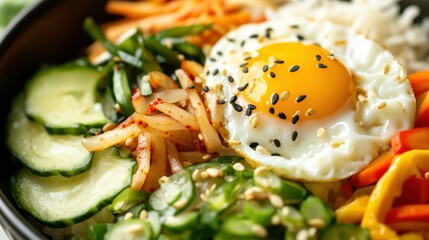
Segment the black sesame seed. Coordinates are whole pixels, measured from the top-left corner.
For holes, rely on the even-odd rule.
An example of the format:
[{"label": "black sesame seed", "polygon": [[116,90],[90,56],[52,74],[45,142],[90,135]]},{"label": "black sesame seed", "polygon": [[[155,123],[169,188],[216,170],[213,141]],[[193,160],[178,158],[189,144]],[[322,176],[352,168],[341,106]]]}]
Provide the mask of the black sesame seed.
[{"label": "black sesame seed", "polygon": [[214,58],[209,58],[210,61],[215,62],[216,62],[216,59]]},{"label": "black sesame seed", "polygon": [[327,68],[327,66],[321,63],[319,63],[318,62],[317,67],[322,69]]},{"label": "black sesame seed", "polygon": [[231,97],[229,103],[233,104],[234,103],[235,103],[237,99],[237,95],[235,95]]},{"label": "black sesame seed", "polygon": [[334,54],[332,53],[329,54],[330,57],[334,57]]},{"label": "black sesame seed", "polygon": [[294,72],[298,71],[300,67],[298,66],[300,65],[293,65],[289,70],[290,72]]},{"label": "black sesame seed", "polygon": [[248,108],[252,109],[250,110],[255,110],[257,107],[256,106],[252,104],[248,104]]},{"label": "black sesame seed", "polygon": [[244,91],[249,85],[249,83],[247,83],[242,86],[237,88],[237,90],[242,91]]},{"label": "black sesame seed", "polygon": [[273,72],[270,72],[269,74],[271,78],[275,78],[276,76],[277,75]]},{"label": "black sesame seed", "polygon": [[300,27],[297,25],[292,25],[291,24],[290,28],[296,29]]},{"label": "black sesame seed", "polygon": [[266,31],[265,37],[268,39],[272,38],[271,37],[271,33],[273,29],[271,28],[267,28]]},{"label": "black sesame seed", "polygon": [[272,153],[271,156],[282,156],[278,153]]},{"label": "black sesame seed", "polygon": [[208,69],[206,72],[207,77],[210,73],[210,71]]},{"label": "black sesame seed", "polygon": [[258,38],[258,34],[253,34],[248,37],[250,38]]},{"label": "black sesame seed", "polygon": [[226,39],[230,42],[235,42],[235,39],[229,38]]},{"label": "black sesame seed", "polygon": [[301,95],[296,98],[296,102],[299,103],[303,101],[306,97],[306,95]]},{"label": "black sesame seed", "polygon": [[245,58],[244,57],[244,61],[248,61],[252,59],[252,58],[253,57],[249,56]]},{"label": "black sesame seed", "polygon": [[219,69],[215,69],[213,72],[213,76],[217,75],[219,73]]},{"label": "black sesame seed", "polygon": [[298,122],[300,117],[298,116],[300,115],[294,115],[292,118],[292,123],[295,124]]},{"label": "black sesame seed", "polygon": [[262,72],[267,72],[269,68],[269,67],[270,66],[266,65],[264,66],[263,66],[262,70],[264,71]]},{"label": "black sesame seed", "polygon": [[274,144],[276,147],[280,147],[281,146],[281,142],[277,139],[274,139]]},{"label": "black sesame seed", "polygon": [[248,68],[247,67],[243,67],[242,70],[243,73],[248,73]]},{"label": "black sesame seed", "polygon": [[285,113],[281,112],[280,111],[277,115],[278,117],[284,120],[287,119],[287,115],[286,117]]},{"label": "black sesame seed", "polygon": [[237,112],[241,112],[243,109],[243,107],[236,103],[233,103],[233,107]]},{"label": "black sesame seed", "polygon": [[220,56],[222,56],[223,55],[221,51],[217,51],[217,55]]},{"label": "black sesame seed", "polygon": [[274,93],[271,98],[272,105],[275,105],[279,100],[279,95],[276,93]]},{"label": "black sesame seed", "polygon": [[316,55],[315,59],[318,61],[322,60],[321,59],[321,56],[320,55]]},{"label": "black sesame seed", "polygon": [[204,86],[203,89],[204,92],[208,92],[209,91],[209,87],[208,86]]},{"label": "black sesame seed", "polygon": [[249,64],[246,62],[239,65],[240,68],[243,67],[247,66]]},{"label": "black sesame seed", "polygon": [[193,85],[188,85],[188,87],[186,88],[191,89],[195,89],[195,86]]},{"label": "black sesame seed", "polygon": [[252,109],[248,107],[245,112],[246,117],[247,116],[251,116],[252,114]]},{"label": "black sesame seed", "polygon": [[275,60],[274,62],[278,64],[282,64],[285,62],[282,60]]},{"label": "black sesame seed", "polygon": [[253,142],[249,144],[249,147],[253,148],[251,149],[256,149],[256,147],[260,145],[259,144],[258,142]]},{"label": "black sesame seed", "polygon": [[299,41],[303,41],[305,39],[302,35],[298,34],[297,33],[297,38]]},{"label": "black sesame seed", "polygon": [[228,76],[228,81],[232,83],[234,82],[234,78],[232,76]]},{"label": "black sesame seed", "polygon": [[240,44],[241,48],[242,47],[245,45],[246,41],[244,39]]},{"label": "black sesame seed", "polygon": [[273,114],[275,113],[275,109],[272,107],[270,107],[269,110],[270,113]]},{"label": "black sesame seed", "polygon": [[218,104],[222,105],[226,103],[225,100],[221,99],[218,99],[217,102]]},{"label": "black sesame seed", "polygon": [[296,140],[298,136],[298,132],[296,131],[295,130],[292,134],[292,141],[295,141]]}]

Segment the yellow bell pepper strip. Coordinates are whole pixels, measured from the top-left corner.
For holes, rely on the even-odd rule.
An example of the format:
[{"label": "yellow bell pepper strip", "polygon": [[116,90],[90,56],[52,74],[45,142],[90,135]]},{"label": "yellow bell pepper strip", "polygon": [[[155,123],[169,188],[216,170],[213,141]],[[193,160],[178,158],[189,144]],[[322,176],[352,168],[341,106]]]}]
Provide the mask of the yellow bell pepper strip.
[{"label": "yellow bell pepper strip", "polygon": [[420,128],[415,128],[407,130],[397,132],[391,140],[392,149],[395,154],[399,154],[413,149],[429,149],[429,127],[422,127]]},{"label": "yellow bell pepper strip", "polygon": [[393,160],[392,164],[388,170],[379,181],[371,195],[362,220],[362,227],[368,228],[372,239],[376,240],[381,239],[387,239],[396,240],[401,239],[394,230],[384,223],[387,214],[393,204],[395,197],[401,196],[402,188],[403,183],[409,178],[413,176],[420,176],[420,170],[429,171],[429,150],[412,150],[402,154]]},{"label": "yellow bell pepper strip", "polygon": [[351,223],[356,223],[356,224],[360,223],[362,219],[368,203],[370,196],[366,195],[367,196],[362,196],[358,197],[347,204],[342,206],[335,211],[336,212],[337,220],[338,222]]},{"label": "yellow bell pepper strip", "polygon": [[392,150],[389,150],[380,155],[377,159],[373,161],[361,171],[353,176],[350,180],[351,184],[356,188],[361,188],[369,185],[374,184],[381,178],[388,169],[395,155],[394,155]]}]

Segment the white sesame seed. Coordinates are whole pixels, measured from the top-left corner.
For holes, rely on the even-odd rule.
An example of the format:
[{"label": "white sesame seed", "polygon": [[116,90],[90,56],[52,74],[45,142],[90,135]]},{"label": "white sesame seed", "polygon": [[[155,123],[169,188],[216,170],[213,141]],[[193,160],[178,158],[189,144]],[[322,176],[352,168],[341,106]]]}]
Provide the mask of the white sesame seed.
[{"label": "white sesame seed", "polygon": [[126,139],[125,142],[125,146],[127,146],[127,147],[132,145],[134,141],[135,140],[131,137],[130,137]]},{"label": "white sesame seed", "polygon": [[200,171],[201,170],[197,169],[193,171],[192,174],[192,178],[194,181],[198,181],[200,176]]},{"label": "white sesame seed", "polygon": [[272,62],[268,64],[269,69],[271,69],[276,65],[274,64],[276,63]]},{"label": "white sesame seed", "polygon": [[270,200],[271,205],[277,208],[279,208],[283,207],[284,203],[281,197],[275,194],[269,194],[268,196],[269,202]]},{"label": "white sesame seed", "polygon": [[222,173],[219,169],[215,168],[208,168],[206,171],[210,177],[215,178],[219,177],[223,177],[223,171]]},{"label": "white sesame seed", "polygon": [[173,43],[172,39],[166,39],[165,42],[164,41],[166,47],[170,49],[174,48],[173,47]]},{"label": "white sesame seed", "polygon": [[314,227],[310,227],[312,228],[308,229],[307,234],[308,232],[309,237],[312,237],[316,235],[317,231],[318,230]]},{"label": "white sesame seed", "polygon": [[239,90],[235,88],[234,87],[231,91],[233,95],[238,95],[239,94]]},{"label": "white sesame seed", "polygon": [[259,52],[255,51],[251,53],[251,57],[254,58],[258,57],[259,56]]},{"label": "white sesame seed", "polygon": [[363,103],[367,101],[366,97],[363,95],[359,94],[358,97],[359,102]]},{"label": "white sesame seed", "polygon": [[244,194],[246,199],[247,200],[251,200],[255,199],[260,200],[265,199],[267,198],[267,194],[262,188],[255,186],[247,189]]},{"label": "white sesame seed", "polygon": [[280,96],[281,100],[287,100],[288,99],[290,95],[289,91],[286,91],[282,92]]},{"label": "white sesame seed", "polygon": [[311,116],[315,114],[315,110],[313,108],[309,108],[309,110],[308,108],[305,114],[307,116]]},{"label": "white sesame seed", "polygon": [[377,107],[378,109],[382,109],[382,108],[386,107],[387,103],[384,101],[380,103]]},{"label": "white sesame seed", "polygon": [[173,206],[174,208],[179,209],[183,208],[186,204],[186,199],[183,199],[183,198],[179,200],[174,203]]},{"label": "white sesame seed", "polygon": [[240,141],[234,140],[228,140],[227,142],[229,146],[239,145],[242,143]]},{"label": "white sesame seed", "polygon": [[107,123],[103,126],[102,131],[105,132],[113,130],[117,125],[117,124],[110,122],[108,123]]},{"label": "white sesame seed", "polygon": [[203,140],[203,136],[200,132],[198,135],[199,140],[203,141],[201,140]]},{"label": "white sesame seed", "polygon": [[303,229],[299,231],[296,236],[296,240],[308,240],[308,234],[306,230],[304,229]]},{"label": "white sesame seed", "polygon": [[209,177],[209,173],[208,175],[207,171],[203,171],[200,173],[200,177],[205,180],[206,179],[210,178]]},{"label": "white sesame seed", "polygon": [[257,176],[259,176],[263,174],[267,169],[268,168],[264,166],[260,166],[258,167],[254,170],[254,174]]},{"label": "white sesame seed", "polygon": [[140,233],[144,231],[144,229],[142,225],[133,225],[127,228],[130,234],[136,234]]},{"label": "white sesame seed", "polygon": [[270,64],[271,63],[275,63],[273,62],[277,59],[275,57],[271,56],[270,56],[268,60]]},{"label": "white sesame seed", "polygon": [[233,169],[237,171],[244,171],[245,170],[245,166],[244,168],[243,164],[239,163],[236,163],[233,165]]},{"label": "white sesame seed", "polygon": [[281,211],[282,215],[284,216],[288,216],[291,212],[289,208],[290,207],[283,207]]},{"label": "white sesame seed", "polygon": [[206,196],[210,196],[211,192],[210,193],[210,189],[205,189],[204,193]]},{"label": "white sesame seed", "polygon": [[208,200],[208,196],[207,196],[204,194],[200,194],[200,198],[204,201],[207,202]]},{"label": "white sesame seed", "polygon": [[146,219],[148,214],[146,210],[142,210],[141,212],[140,210],[139,219],[141,220],[145,220]]},{"label": "white sesame seed", "polygon": [[279,225],[281,221],[279,216],[276,214],[274,214],[271,219],[272,226],[273,225]]},{"label": "white sesame seed", "polygon": [[263,147],[259,145],[258,145],[255,150],[257,151],[255,152],[257,152],[264,155],[271,155],[271,153]]},{"label": "white sesame seed", "polygon": [[257,128],[260,124],[260,119],[257,115],[257,117],[253,118],[251,122],[251,126],[254,128]]},{"label": "white sesame seed", "polygon": [[131,212],[127,212],[124,216],[124,220],[132,219],[133,218],[133,214]]},{"label": "white sesame seed", "polygon": [[339,141],[331,143],[331,147],[335,149],[340,147],[340,146],[344,144],[344,141]]},{"label": "white sesame seed", "polygon": [[388,74],[390,70],[390,65],[388,64],[387,63],[384,67],[384,74]]},{"label": "white sesame seed", "polygon": [[202,159],[202,160],[206,161],[210,159],[212,156],[213,155],[207,154],[203,156]]},{"label": "white sesame seed", "polygon": [[167,182],[169,179],[170,178],[166,176],[162,176],[159,180],[159,181],[161,184]]},{"label": "white sesame seed", "polygon": [[309,225],[316,228],[322,228],[326,225],[324,221],[322,219],[316,218],[312,218],[314,219],[309,219],[308,222]]},{"label": "white sesame seed", "polygon": [[325,136],[327,131],[326,132],[326,128],[322,128],[324,127],[320,128],[317,130],[317,136],[316,134],[317,138],[321,138],[321,137]]},{"label": "white sesame seed", "polygon": [[215,188],[216,190],[217,185],[215,184],[213,184],[210,188],[210,192],[214,192]]},{"label": "white sesame seed", "polygon": [[185,58],[186,57],[182,54],[178,54],[178,59],[180,60],[184,60]]},{"label": "white sesame seed", "polygon": [[262,238],[266,238],[268,234],[266,229],[262,226],[258,224],[255,224],[251,226],[251,232],[257,236],[257,237]]}]

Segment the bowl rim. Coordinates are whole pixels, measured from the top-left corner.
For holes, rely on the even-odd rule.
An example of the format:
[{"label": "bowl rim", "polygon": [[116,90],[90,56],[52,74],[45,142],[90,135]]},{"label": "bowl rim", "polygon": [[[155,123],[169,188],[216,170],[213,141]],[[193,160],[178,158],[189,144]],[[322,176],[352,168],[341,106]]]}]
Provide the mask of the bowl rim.
[{"label": "bowl rim", "polygon": [[[0,35],[0,57],[4,55],[13,44],[14,40],[20,36],[25,30],[29,28],[36,19],[55,5],[61,2],[56,0],[37,0],[20,11],[6,27]],[[36,231],[36,228],[21,214],[19,212],[18,208],[14,206],[5,194],[2,188],[0,191],[0,222],[7,236],[12,239],[46,239],[40,231]]]}]

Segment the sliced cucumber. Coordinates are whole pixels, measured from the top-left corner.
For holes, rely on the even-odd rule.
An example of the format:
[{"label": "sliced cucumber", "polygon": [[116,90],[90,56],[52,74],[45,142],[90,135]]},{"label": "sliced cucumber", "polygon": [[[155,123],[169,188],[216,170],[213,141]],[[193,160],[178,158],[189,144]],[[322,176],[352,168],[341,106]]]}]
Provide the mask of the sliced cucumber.
[{"label": "sliced cucumber", "polygon": [[12,110],[8,120],[7,137],[7,144],[12,153],[18,158],[34,173],[38,175],[44,176],[61,175],[69,177],[79,174],[87,170],[91,167],[91,161],[92,153],[86,150],[81,144],[82,136],[62,135],[49,135],[41,124],[29,121],[26,116],[23,110],[24,100],[22,94],[13,101]]},{"label": "sliced cucumber", "polygon": [[71,178],[67,178],[59,176],[47,177],[42,177],[34,175],[25,168],[20,170],[17,174],[12,177],[11,186],[12,194],[20,207],[26,210],[42,222],[49,226],[56,227],[62,227],[76,223],[90,217],[112,201],[114,197],[130,184],[132,174],[135,163],[132,159],[120,157],[117,148],[112,148],[95,153],[93,159],[93,165],[89,171]]},{"label": "sliced cucumber", "polygon": [[61,67],[53,67],[39,71],[26,87],[25,111],[29,117],[44,124],[49,133],[58,134],[84,134],[89,128],[102,126],[109,120],[104,116],[101,105],[97,100],[96,89],[99,81],[100,73],[93,68],[78,66],[63,66]]},{"label": "sliced cucumber", "polygon": [[130,219],[117,223],[113,228],[109,230],[105,236],[105,240],[148,240],[152,239],[152,230],[149,222],[136,219]]}]

